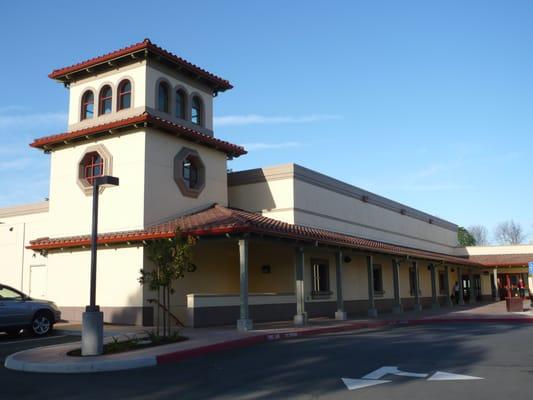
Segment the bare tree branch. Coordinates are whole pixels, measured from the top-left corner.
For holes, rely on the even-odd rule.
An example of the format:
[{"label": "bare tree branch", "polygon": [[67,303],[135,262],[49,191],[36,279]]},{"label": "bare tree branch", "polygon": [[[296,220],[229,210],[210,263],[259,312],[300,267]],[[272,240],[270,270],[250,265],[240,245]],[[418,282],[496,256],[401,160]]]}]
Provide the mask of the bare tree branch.
[{"label": "bare tree branch", "polygon": [[468,228],[469,233],[474,237],[477,246],[484,246],[489,244],[488,237],[488,231],[486,227],[482,225],[473,225]]},{"label": "bare tree branch", "polygon": [[514,222],[513,220],[509,220],[501,223],[496,227],[494,234],[496,241],[502,244],[508,244],[513,245],[522,243],[525,239],[525,234],[522,227],[519,223]]}]

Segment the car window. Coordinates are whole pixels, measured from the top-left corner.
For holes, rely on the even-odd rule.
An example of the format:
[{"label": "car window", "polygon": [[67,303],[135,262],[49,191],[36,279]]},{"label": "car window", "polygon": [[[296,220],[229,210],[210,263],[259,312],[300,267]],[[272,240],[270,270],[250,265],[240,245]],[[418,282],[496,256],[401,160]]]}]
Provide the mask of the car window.
[{"label": "car window", "polygon": [[4,287],[0,287],[0,300],[21,300],[23,296],[19,293],[11,289]]}]

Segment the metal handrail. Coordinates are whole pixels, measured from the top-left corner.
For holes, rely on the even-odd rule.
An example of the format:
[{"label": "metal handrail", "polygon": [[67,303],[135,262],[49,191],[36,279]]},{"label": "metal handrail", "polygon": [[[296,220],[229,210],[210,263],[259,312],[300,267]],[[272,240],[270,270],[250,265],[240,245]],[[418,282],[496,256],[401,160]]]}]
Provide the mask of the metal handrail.
[{"label": "metal handrail", "polygon": [[148,304],[157,303],[157,305],[171,316],[175,321],[177,326],[185,327],[185,325],[166,307],[157,299],[153,298],[149,299],[147,299]]}]

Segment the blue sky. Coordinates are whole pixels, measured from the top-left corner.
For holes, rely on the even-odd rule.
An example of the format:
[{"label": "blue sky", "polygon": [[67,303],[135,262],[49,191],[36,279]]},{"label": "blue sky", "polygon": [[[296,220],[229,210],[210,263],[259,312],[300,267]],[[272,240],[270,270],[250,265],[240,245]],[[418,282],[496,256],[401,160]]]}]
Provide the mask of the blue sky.
[{"label": "blue sky", "polygon": [[246,146],[250,154],[229,163],[233,170],[295,162],[462,225],[485,224],[491,231],[497,223],[511,218],[521,223],[533,241],[533,217],[530,204],[533,197],[530,161],[533,145],[533,7],[532,1],[276,1],[261,2],[241,1],[163,2],[165,1],[94,1],[89,8],[78,2],[9,2],[1,5],[3,46],[0,106],[0,206],[37,201],[48,195],[49,157],[27,147],[33,138],[65,131],[68,91],[47,77],[49,71],[149,38],[154,42],[231,81],[236,88],[217,97],[215,105],[215,135]]}]

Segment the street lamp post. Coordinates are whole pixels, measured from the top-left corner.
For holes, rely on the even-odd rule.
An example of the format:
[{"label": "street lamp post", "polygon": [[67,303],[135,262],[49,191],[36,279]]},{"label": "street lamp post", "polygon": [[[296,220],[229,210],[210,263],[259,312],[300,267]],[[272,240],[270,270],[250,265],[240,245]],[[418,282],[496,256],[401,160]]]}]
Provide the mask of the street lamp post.
[{"label": "street lamp post", "polygon": [[96,283],[97,261],[97,243],[98,221],[98,205],[100,186],[119,186],[119,178],[111,176],[100,176],[93,179],[93,199],[92,222],[91,247],[91,265],[90,288],[90,304],[86,307],[86,311],[82,315],[82,356],[88,356],[101,355],[103,352],[103,314],[96,303]]}]

